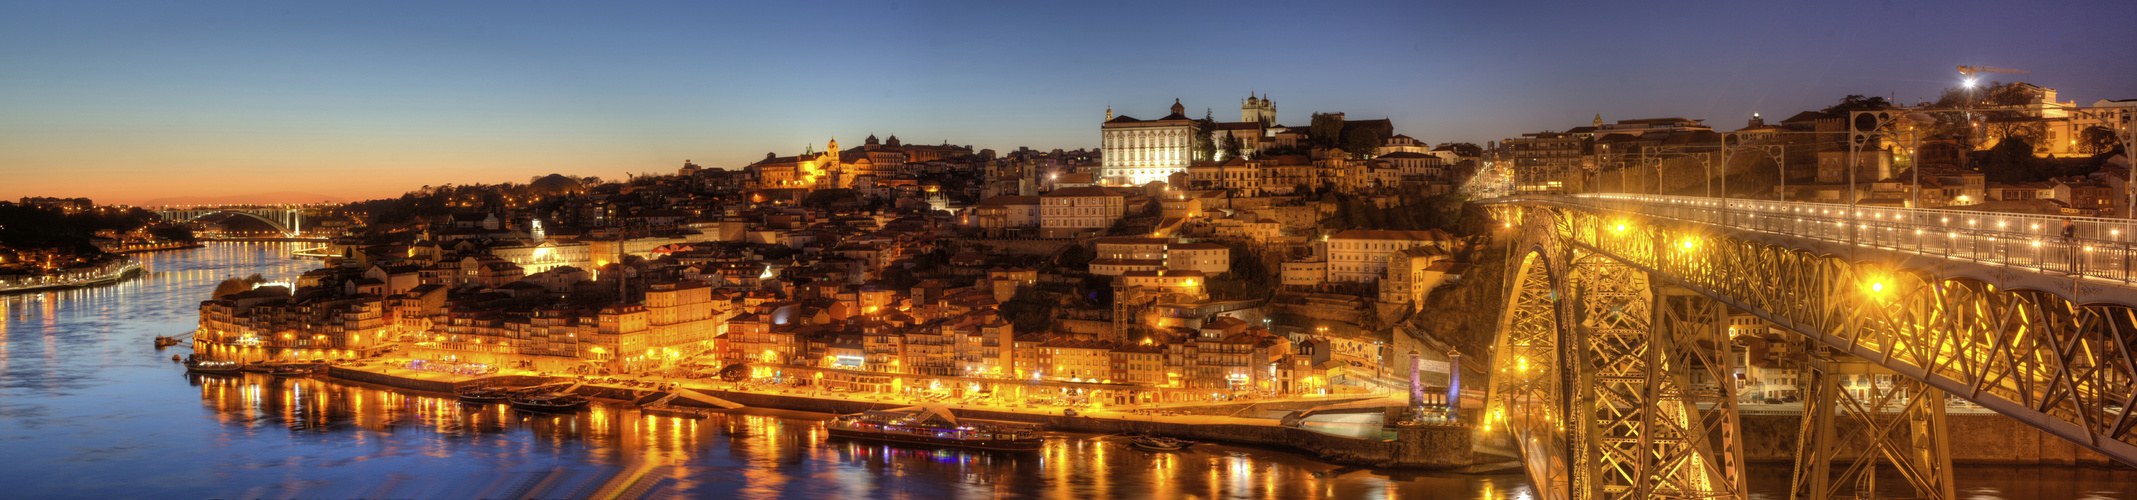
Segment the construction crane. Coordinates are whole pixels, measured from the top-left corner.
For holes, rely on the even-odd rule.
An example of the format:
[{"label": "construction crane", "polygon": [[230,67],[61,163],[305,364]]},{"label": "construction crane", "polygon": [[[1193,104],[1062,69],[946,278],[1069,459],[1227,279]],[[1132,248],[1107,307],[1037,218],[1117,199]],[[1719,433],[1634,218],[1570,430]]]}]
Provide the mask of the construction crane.
[{"label": "construction crane", "polygon": [[1974,86],[1976,82],[1976,75],[1980,73],[1996,73],[2027,74],[2031,71],[1984,66],[1970,66],[1962,65],[1957,67],[1965,78],[1965,82],[1968,87]]}]

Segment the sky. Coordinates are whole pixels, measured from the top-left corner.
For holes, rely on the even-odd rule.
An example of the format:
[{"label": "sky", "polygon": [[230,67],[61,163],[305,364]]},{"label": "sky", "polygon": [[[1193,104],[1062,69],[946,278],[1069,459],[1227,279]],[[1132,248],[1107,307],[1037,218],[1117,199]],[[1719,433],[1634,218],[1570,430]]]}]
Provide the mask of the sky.
[{"label": "sky", "polygon": [[1914,103],[1957,83],[1959,64],[2032,70],[2028,75],[1990,75],[2058,89],[2064,102],[2137,97],[2137,1],[1565,2],[1487,1],[1433,2],[730,2],[64,2],[0,0],[0,197],[85,196],[107,203],[137,203],[152,198],[296,191],[356,200],[391,196],[426,185],[516,182],[551,173],[619,178],[628,172],[672,172],[687,159],[708,167],[739,168],[773,151],[788,156],[836,137],[847,148],[871,134],[925,144],[948,142],[998,150],[1095,148],[1105,110],[1155,119],[1177,98],[1194,113],[1236,121],[1239,101],[1253,91],[1275,99],[1280,123],[1304,125],[1313,111],[1392,119],[1398,132],[1432,143],[1486,141],[1619,119],[1683,116],[1732,130],[1755,112],[1774,119],[1831,105],[1847,94],[1883,95]]}]

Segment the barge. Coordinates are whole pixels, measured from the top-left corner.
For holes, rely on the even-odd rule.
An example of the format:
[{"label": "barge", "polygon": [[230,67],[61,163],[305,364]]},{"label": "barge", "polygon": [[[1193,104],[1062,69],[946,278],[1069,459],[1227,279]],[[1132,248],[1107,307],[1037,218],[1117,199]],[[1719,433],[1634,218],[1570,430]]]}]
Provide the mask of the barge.
[{"label": "barge", "polygon": [[889,410],[872,410],[854,414],[840,415],[827,423],[830,436],[923,445],[956,447],[1003,451],[1037,451],[1043,446],[1044,439],[1036,435],[1034,427],[1004,423],[961,421],[944,407],[909,407]]}]

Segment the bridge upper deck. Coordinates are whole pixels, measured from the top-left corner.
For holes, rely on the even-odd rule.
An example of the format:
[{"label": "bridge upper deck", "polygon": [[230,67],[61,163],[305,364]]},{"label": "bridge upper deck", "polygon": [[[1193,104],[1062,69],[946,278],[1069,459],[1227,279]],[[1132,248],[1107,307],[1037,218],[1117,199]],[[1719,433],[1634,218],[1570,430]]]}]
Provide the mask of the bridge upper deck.
[{"label": "bridge upper deck", "polygon": [[[1535,200],[1577,207],[1709,225],[1721,229],[1805,240],[1800,246],[1836,246],[1883,250],[2061,278],[2083,277],[2087,283],[2137,289],[2137,224],[2137,220],[1875,206],[1632,194],[1585,194],[1581,195],[1515,197],[1507,201]],[[2065,222],[2071,224],[2066,238]]]}]

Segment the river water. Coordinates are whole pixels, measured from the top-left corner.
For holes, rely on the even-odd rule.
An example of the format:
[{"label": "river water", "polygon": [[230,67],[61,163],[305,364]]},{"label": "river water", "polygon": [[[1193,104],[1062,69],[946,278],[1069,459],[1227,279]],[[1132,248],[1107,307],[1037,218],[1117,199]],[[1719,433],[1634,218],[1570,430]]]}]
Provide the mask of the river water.
[{"label": "river water", "polygon": [[[272,280],[287,280],[318,263],[288,259],[291,243],[211,243],[205,248],[143,255],[145,277],[108,287],[0,297],[0,477],[0,498],[418,498],[583,497],[609,484],[634,484],[624,498],[1296,498],[1524,499],[1534,496],[1520,474],[1473,475],[1376,470],[1337,466],[1281,451],[1204,444],[1184,453],[1148,453],[1101,436],[1066,435],[1050,438],[1043,452],[1019,454],[904,447],[829,439],[817,414],[752,410],[695,421],[645,416],[627,408],[599,407],[571,416],[523,416],[497,406],[472,407],[444,398],[320,380],[187,375],[170,357],[187,349],[152,350],[150,338],[191,330],[198,303],[220,280],[258,273]],[[1960,486],[1966,499],[2131,498],[2137,473],[2074,467],[1962,467]],[[1754,466],[1754,499],[1786,497],[1787,466]]]}]

